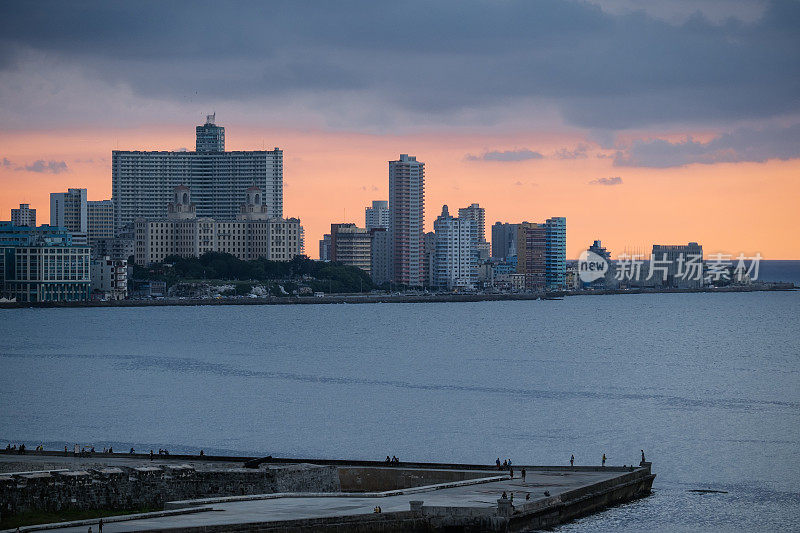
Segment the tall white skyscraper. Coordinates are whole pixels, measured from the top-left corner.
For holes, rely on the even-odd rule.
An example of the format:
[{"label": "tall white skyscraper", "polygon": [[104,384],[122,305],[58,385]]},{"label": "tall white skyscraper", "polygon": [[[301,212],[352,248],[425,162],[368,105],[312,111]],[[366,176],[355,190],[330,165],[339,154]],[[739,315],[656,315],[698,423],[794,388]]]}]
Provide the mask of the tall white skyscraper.
[{"label": "tall white skyscraper", "polygon": [[421,287],[424,283],[424,267],[423,263],[424,249],[423,235],[424,229],[424,162],[417,162],[416,157],[401,153],[399,160],[389,162],[389,194],[391,259],[392,277],[396,283],[412,287]]},{"label": "tall white skyscraper", "polygon": [[69,232],[73,234],[73,244],[82,245],[87,243],[88,223],[87,189],[70,188],[66,193],[50,193],[50,225],[66,228]]},{"label": "tall white skyscraper", "polygon": [[261,189],[269,217],[283,218],[283,151],[276,147],[273,151],[225,151],[225,128],[216,125],[214,115],[209,115],[205,124],[196,128],[196,151],[124,151],[116,150],[112,152],[112,199],[114,204],[115,232],[119,232],[123,226],[139,218],[154,219],[164,217],[174,188],[181,185],[189,187],[199,217],[209,217],[218,220],[233,220],[237,217],[240,205],[244,203],[247,188],[254,185]]},{"label": "tall white skyscraper", "polygon": [[365,208],[365,226],[368,231],[376,228],[381,228],[388,229],[390,222],[390,213],[388,205],[388,201],[380,201],[372,201],[372,207]]},{"label": "tall white skyscraper", "polygon": [[446,290],[463,289],[474,289],[477,279],[478,242],[476,237],[477,233],[475,219],[468,217],[452,217],[449,213],[448,207],[444,205],[442,210],[442,214],[435,220],[434,225],[435,234],[434,285]]},{"label": "tall white skyscraper", "polygon": [[458,218],[469,218],[475,221],[476,225],[477,238],[477,242],[480,243],[486,242],[485,235],[485,209],[480,207],[478,203],[474,203],[469,206],[458,210]]}]

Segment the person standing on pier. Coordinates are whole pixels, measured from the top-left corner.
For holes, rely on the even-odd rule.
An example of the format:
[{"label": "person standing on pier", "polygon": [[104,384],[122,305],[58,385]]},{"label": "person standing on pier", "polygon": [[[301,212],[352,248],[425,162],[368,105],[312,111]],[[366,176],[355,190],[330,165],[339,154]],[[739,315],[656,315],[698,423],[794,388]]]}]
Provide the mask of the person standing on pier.
[{"label": "person standing on pier", "polygon": [[570,466],[573,467],[574,465],[574,454],[572,454],[570,460]]},{"label": "person standing on pier", "polygon": [[605,452],[602,457],[602,465],[604,468],[606,461],[606,457]]}]

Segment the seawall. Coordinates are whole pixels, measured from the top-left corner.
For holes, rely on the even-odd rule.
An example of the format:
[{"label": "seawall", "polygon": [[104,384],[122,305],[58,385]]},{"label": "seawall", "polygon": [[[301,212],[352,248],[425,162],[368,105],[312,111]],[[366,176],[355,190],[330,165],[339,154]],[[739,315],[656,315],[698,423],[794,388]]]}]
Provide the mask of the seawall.
[{"label": "seawall", "polygon": [[0,309],[30,308],[121,307],[201,306],[248,305],[301,305],[379,303],[428,303],[502,301],[522,301],[559,298],[567,296],[625,294],[694,293],[727,293],[785,291],[798,290],[792,283],[771,283],[762,285],[691,289],[626,289],[579,291],[560,291],[529,293],[501,294],[424,294],[414,295],[366,294],[330,295],[322,297],[287,297],[241,298],[175,299],[94,301],[74,302],[0,302]]},{"label": "seawall", "polygon": [[0,513],[5,517],[28,512],[57,512],[69,510],[99,510],[162,509],[167,501],[216,496],[229,496],[286,492],[332,492],[341,490],[337,469],[331,466],[300,465],[255,469],[240,468],[216,470],[197,470],[189,465],[170,464],[155,466],[112,466],[78,470],[8,474],[0,474]]}]

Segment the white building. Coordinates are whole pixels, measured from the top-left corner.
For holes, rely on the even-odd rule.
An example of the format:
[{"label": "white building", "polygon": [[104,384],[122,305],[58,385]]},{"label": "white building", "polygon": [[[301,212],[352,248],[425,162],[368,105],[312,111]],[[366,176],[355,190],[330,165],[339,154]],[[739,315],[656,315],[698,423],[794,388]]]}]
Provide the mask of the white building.
[{"label": "white building", "polygon": [[119,232],[122,227],[138,218],[153,220],[163,218],[175,187],[182,185],[190,187],[198,218],[209,217],[219,221],[236,219],[240,206],[245,200],[245,190],[252,185],[259,186],[263,195],[262,201],[270,218],[283,218],[283,152],[279,148],[269,151],[225,151],[224,128],[215,125],[215,116],[209,115],[204,125],[196,127],[196,151],[112,151],[112,198],[114,205],[115,231]]},{"label": "white building", "polygon": [[110,239],[115,236],[114,227],[113,202],[110,200],[92,201],[87,201],[88,235],[88,241],[90,245],[94,245],[99,239]]},{"label": "white building", "polygon": [[73,236],[72,241],[74,245],[84,245],[88,243],[88,217],[87,190],[78,188],[70,188],[66,193],[50,193],[50,226],[54,226],[66,228]]},{"label": "white building", "polygon": [[365,208],[365,226],[368,231],[376,228],[381,228],[388,229],[391,219],[388,205],[388,201],[372,201],[372,207]]},{"label": "white building", "polygon": [[477,279],[477,240],[476,221],[471,218],[451,217],[446,204],[442,210],[442,214],[435,220],[434,225],[436,247],[435,252],[435,269],[434,284],[440,288],[448,290],[465,289],[474,289]]},{"label": "white building", "polygon": [[283,219],[269,216],[269,208],[264,203],[264,196],[259,187],[253,186],[247,189],[236,220],[218,221],[208,217],[197,217],[197,205],[192,200],[193,193],[185,186],[178,186],[173,191],[172,200],[167,207],[167,217],[153,220],[137,219],[135,225],[135,264],[146,265],[161,262],[170,255],[198,257],[207,252],[221,252],[231,254],[242,260],[254,260],[262,257],[274,261],[287,261],[299,254],[300,222],[297,218]]},{"label": "white building", "polygon": [[36,227],[36,209],[30,209],[29,204],[19,204],[19,209],[11,209],[11,223],[15,226],[21,227],[25,226],[30,227]]},{"label": "white building", "polygon": [[424,282],[424,163],[416,161],[416,157],[401,153],[399,160],[389,162],[389,192],[391,259],[392,277],[397,284],[413,287],[422,287]]},{"label": "white building", "polygon": [[117,300],[121,300],[126,298],[128,293],[127,286],[127,261],[124,259],[114,259],[107,256],[99,258],[93,259],[91,263],[91,285],[92,293],[96,295],[101,295],[104,299]]}]

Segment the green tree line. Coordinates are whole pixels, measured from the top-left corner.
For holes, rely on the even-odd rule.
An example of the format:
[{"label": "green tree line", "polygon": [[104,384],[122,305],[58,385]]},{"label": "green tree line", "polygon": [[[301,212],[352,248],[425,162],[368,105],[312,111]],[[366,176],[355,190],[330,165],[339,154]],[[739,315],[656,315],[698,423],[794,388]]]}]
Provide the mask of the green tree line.
[{"label": "green tree line", "polygon": [[[374,286],[369,275],[361,269],[336,262],[324,262],[312,260],[305,256],[297,256],[289,261],[272,261],[262,258],[247,261],[239,259],[230,254],[217,252],[208,252],[199,257],[167,256],[163,262],[145,267],[134,265],[134,279],[150,279],[166,281],[168,285],[184,281],[211,280],[240,281],[257,281],[292,280],[296,283],[301,281],[315,291],[332,292],[356,292],[373,290]],[[303,280],[304,277],[312,278]]]}]

